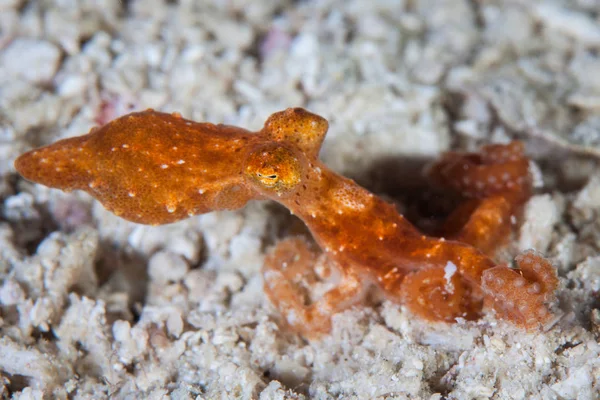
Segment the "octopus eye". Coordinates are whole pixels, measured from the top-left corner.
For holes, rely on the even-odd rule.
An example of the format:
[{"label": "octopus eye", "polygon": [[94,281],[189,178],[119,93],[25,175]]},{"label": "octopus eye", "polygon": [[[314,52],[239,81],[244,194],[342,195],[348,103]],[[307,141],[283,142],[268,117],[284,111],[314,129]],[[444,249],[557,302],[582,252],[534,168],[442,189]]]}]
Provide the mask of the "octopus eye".
[{"label": "octopus eye", "polygon": [[271,179],[274,180],[278,178],[277,174],[265,175],[259,172],[257,172],[257,176],[261,178]]},{"label": "octopus eye", "polygon": [[253,184],[257,185],[257,188],[271,192],[276,192],[279,196],[291,190],[300,182],[302,174],[302,169],[301,164],[296,155],[290,150],[284,147],[278,146],[268,146],[270,147],[260,149],[250,154],[246,162],[245,171],[247,176]]},{"label": "octopus eye", "polygon": [[259,180],[266,186],[271,187],[275,185],[277,183],[278,179],[278,175],[276,174],[264,174],[260,172],[256,172],[256,175]]}]

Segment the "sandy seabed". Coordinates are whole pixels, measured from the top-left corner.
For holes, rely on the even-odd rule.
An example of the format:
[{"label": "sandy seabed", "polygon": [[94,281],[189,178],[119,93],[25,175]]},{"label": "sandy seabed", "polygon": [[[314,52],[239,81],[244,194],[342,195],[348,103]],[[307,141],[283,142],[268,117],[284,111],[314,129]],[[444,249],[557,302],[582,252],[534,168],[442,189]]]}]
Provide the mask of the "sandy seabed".
[{"label": "sandy seabed", "polygon": [[[335,0],[311,1],[239,0],[224,1],[0,0],[0,397],[18,399],[303,399],[600,399],[600,168],[600,5],[596,0],[546,1],[508,0]],[[282,329],[278,315],[263,294],[260,270],[265,253],[288,226],[296,224],[280,206],[256,202],[239,211],[212,213],[163,227],[149,227],[123,221],[82,193],[63,193],[24,181],[15,174],[12,161],[23,151],[58,139],[86,133],[91,127],[133,110],[149,108],[180,112],[189,119],[229,123],[257,131],[270,113],[297,105],[327,117],[331,127],[320,156],[330,167],[393,199],[401,200],[404,188],[418,186],[406,160],[430,160],[449,148],[474,149],[484,143],[523,139],[533,160],[538,192],[526,206],[523,224],[508,247],[508,255],[533,247],[547,255],[560,273],[556,320],[542,332],[527,333],[488,314],[479,321],[444,325],[419,321],[398,305],[384,300],[335,315],[332,334],[311,343]]]}]

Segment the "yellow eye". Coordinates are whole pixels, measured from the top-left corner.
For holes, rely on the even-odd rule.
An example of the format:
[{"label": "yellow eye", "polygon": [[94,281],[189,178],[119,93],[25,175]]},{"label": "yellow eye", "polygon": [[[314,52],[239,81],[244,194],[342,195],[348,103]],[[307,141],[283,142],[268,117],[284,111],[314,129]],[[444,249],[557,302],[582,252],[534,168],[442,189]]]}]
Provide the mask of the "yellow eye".
[{"label": "yellow eye", "polygon": [[279,195],[293,188],[300,182],[302,174],[301,163],[291,150],[279,146],[260,149],[250,154],[246,162],[245,170],[246,176],[260,188],[277,192]]},{"label": "yellow eye", "polygon": [[278,175],[276,174],[264,175],[264,174],[260,172],[256,172],[256,175],[259,180],[266,186],[271,187],[275,185],[277,183],[278,179]]}]

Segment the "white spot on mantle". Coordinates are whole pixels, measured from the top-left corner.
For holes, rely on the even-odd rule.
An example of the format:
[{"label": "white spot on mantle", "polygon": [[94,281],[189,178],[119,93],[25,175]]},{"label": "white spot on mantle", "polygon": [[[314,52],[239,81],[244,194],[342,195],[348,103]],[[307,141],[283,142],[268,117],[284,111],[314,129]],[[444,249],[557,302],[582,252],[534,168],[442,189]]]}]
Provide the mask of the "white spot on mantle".
[{"label": "white spot on mantle", "polygon": [[453,293],[454,291],[454,286],[452,283],[452,278],[456,272],[457,271],[457,267],[453,262],[449,261],[448,261],[444,269],[444,277],[446,281],[446,289],[449,293]]}]

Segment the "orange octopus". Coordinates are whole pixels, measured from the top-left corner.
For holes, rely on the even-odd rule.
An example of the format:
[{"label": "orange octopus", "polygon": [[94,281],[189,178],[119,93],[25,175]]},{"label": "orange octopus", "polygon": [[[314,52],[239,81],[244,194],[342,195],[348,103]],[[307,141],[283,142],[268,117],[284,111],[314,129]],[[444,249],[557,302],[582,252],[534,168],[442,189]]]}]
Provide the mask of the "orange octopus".
[{"label": "orange octopus", "polygon": [[[148,110],[123,116],[83,136],[66,139],[21,155],[15,162],[16,169],[26,179],[64,190],[84,190],[100,201],[107,209],[127,220],[150,225],[166,224],[209,211],[240,208],[252,199],[270,199],[282,204],[305,223],[322,252],[318,254],[311,243],[298,236],[280,241],[267,257],[263,268],[265,292],[284,317],[287,324],[307,337],[315,337],[330,330],[332,315],[358,302],[370,286],[377,286],[388,299],[399,301],[415,314],[428,320],[452,322],[459,318],[476,319],[485,307],[495,309],[499,316],[526,328],[542,326],[552,318],[547,304],[552,301],[558,281],[552,265],[541,256],[531,251],[516,257],[516,269],[498,264],[490,257],[514,224],[514,216],[532,193],[528,162],[520,142],[485,146],[479,154],[448,153],[429,169],[428,175],[437,184],[460,193],[468,200],[450,215],[444,230],[446,238],[424,236],[390,204],[350,180],[328,169],[317,157],[328,127],[326,119],[300,108],[291,108],[270,116],[261,131],[254,133],[237,127],[189,121],[176,114],[169,114]],[[306,286],[337,276],[337,285],[313,301],[308,300]]]}]

